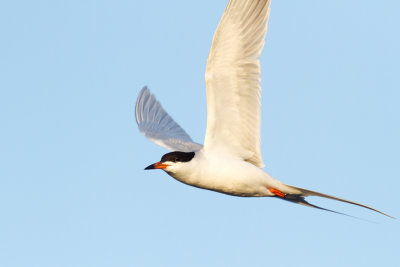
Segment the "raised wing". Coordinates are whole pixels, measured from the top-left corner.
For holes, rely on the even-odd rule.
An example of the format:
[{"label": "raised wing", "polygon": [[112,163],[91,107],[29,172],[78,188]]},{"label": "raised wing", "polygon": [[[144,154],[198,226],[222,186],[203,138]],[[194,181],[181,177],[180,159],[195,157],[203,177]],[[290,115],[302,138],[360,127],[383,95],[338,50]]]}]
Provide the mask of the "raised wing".
[{"label": "raised wing", "polygon": [[189,135],[181,128],[163,108],[160,103],[156,100],[155,96],[151,94],[148,88],[144,87],[139,94],[136,104],[136,119],[140,132],[150,140],[159,145],[173,151],[191,152],[200,150],[203,146],[194,142],[193,142]]},{"label": "raised wing", "polygon": [[214,150],[219,152],[233,154],[259,167],[263,167],[260,146],[260,125],[261,121],[260,114],[261,89],[260,80],[260,64],[259,59],[264,44],[270,8],[270,0],[230,0],[227,6],[216,31],[208,58],[206,70],[207,115],[207,127],[204,145],[205,150]]}]

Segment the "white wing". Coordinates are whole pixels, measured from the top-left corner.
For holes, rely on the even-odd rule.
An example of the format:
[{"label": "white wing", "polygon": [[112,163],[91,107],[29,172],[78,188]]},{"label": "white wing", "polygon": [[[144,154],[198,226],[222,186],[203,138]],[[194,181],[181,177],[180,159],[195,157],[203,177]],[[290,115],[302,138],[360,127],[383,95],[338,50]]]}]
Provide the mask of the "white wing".
[{"label": "white wing", "polygon": [[140,132],[150,140],[159,145],[173,151],[191,152],[201,150],[202,145],[193,142],[189,135],[175,122],[156,99],[154,95],[152,95],[147,87],[144,87],[139,94],[136,104],[136,119]]},{"label": "white wing", "polygon": [[261,99],[260,72],[260,64],[259,59],[264,43],[270,8],[270,0],[231,0],[227,6],[216,31],[208,58],[206,70],[207,106],[207,127],[204,145],[204,149],[208,151],[212,150],[235,155],[259,167],[263,167],[260,146],[260,103]]}]

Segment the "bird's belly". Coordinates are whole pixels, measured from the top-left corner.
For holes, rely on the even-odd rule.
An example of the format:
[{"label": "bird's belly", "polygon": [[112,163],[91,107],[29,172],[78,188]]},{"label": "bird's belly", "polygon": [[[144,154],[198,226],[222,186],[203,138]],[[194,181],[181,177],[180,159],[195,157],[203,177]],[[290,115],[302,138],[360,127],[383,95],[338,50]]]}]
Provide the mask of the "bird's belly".
[{"label": "bird's belly", "polygon": [[258,170],[254,172],[248,170],[244,173],[238,170],[221,170],[217,173],[215,170],[209,171],[204,169],[198,172],[193,173],[190,175],[183,175],[168,173],[177,180],[183,183],[196,187],[236,196],[249,197],[258,197],[271,195],[268,189],[268,179],[264,176],[268,175],[261,170],[257,168]]}]

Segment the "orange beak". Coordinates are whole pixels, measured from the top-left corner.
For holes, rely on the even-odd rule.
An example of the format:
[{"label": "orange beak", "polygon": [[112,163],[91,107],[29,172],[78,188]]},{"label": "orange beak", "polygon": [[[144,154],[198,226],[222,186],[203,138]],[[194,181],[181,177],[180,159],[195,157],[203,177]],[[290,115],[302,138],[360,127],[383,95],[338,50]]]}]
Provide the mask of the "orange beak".
[{"label": "orange beak", "polygon": [[161,163],[162,162],[159,162],[152,164],[145,168],[145,170],[156,169],[164,169],[169,166],[169,165]]}]

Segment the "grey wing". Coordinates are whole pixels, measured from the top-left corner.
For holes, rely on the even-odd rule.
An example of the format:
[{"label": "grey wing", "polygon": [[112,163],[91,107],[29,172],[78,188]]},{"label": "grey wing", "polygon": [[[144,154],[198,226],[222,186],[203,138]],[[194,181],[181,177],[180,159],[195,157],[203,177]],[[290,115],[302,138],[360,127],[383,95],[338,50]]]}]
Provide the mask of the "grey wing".
[{"label": "grey wing", "polygon": [[138,126],[140,132],[150,140],[159,145],[173,151],[191,152],[200,150],[203,146],[194,142],[193,142],[189,135],[182,129],[164,109],[147,87],[144,87],[140,92],[136,104],[136,119]]}]

